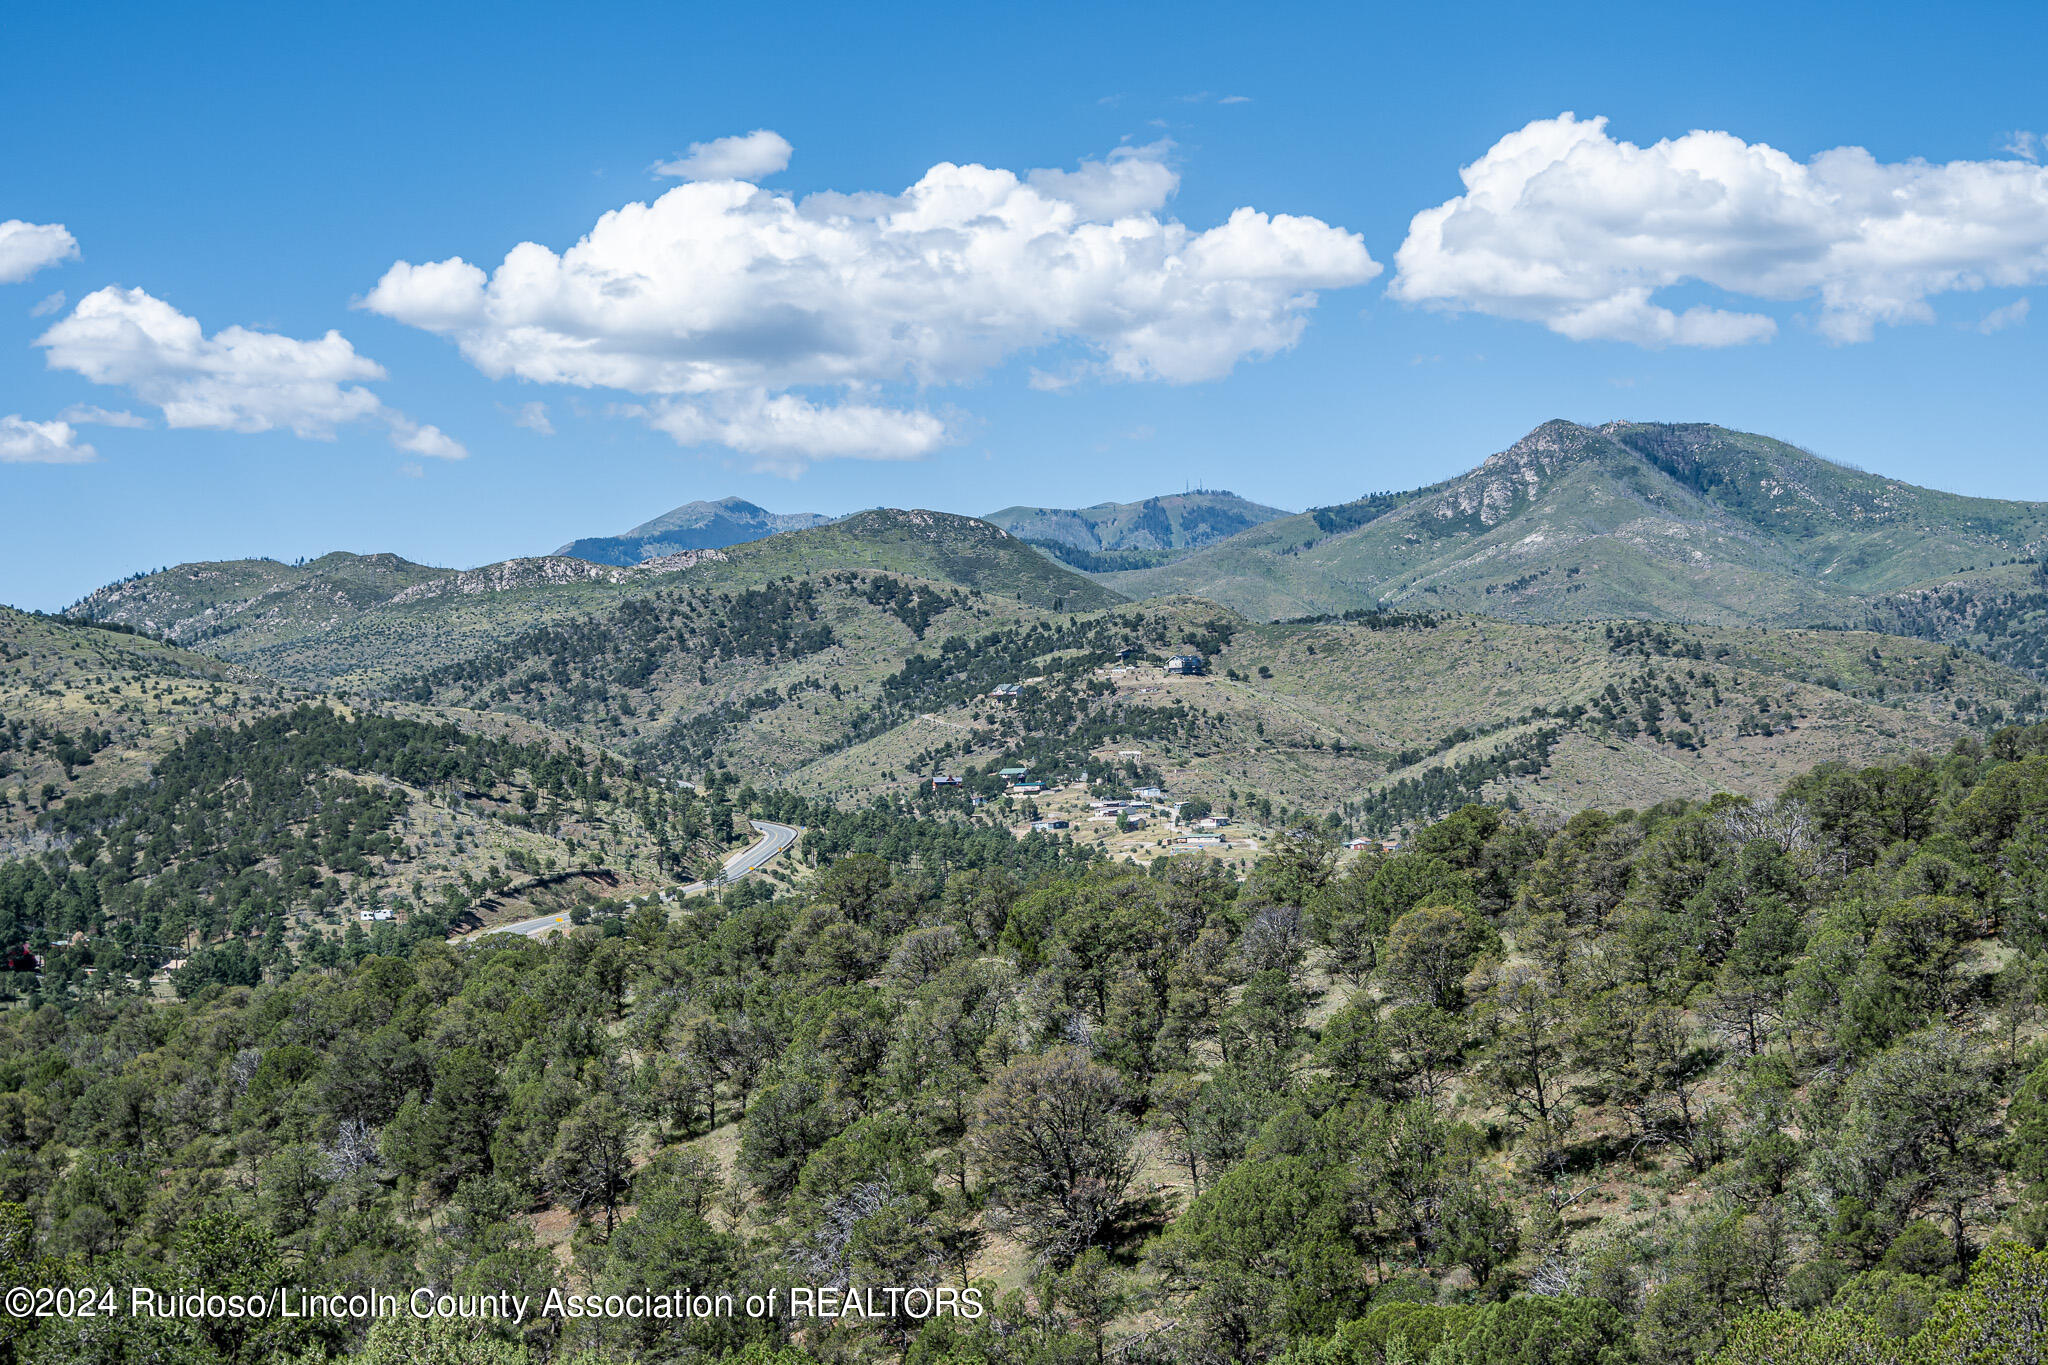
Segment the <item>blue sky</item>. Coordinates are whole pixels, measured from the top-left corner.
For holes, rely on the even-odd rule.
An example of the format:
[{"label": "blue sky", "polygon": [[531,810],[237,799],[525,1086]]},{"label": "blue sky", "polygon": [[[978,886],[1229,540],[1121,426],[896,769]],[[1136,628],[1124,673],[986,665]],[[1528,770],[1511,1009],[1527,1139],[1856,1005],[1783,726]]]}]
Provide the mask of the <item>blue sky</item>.
[{"label": "blue sky", "polygon": [[[0,140],[0,219],[70,234],[15,241],[54,259],[0,290],[0,601],[52,610],[126,573],[191,559],[385,550],[465,566],[618,531],[682,501],[736,494],[781,511],[913,504],[963,512],[1131,499],[1195,483],[1294,508],[1429,482],[1468,467],[1546,418],[1708,420],[1779,436],[1872,470],[1957,491],[2045,500],[2042,318],[2024,301],[2048,273],[2048,214],[2029,130],[2048,130],[2035,61],[2048,30],[2042,6],[1686,7],[1535,14],[1531,7],[1135,6],[385,6],[170,9],[82,4],[10,14]],[[872,218],[801,241],[778,294],[758,293],[760,254],[726,276],[661,233],[714,222],[747,252],[774,253],[828,216],[814,192],[899,196],[945,162],[1015,172],[1002,213],[1053,213],[1058,244],[1100,246],[1112,218],[1131,260],[1070,280],[1006,236],[955,291],[916,240]],[[772,130],[794,150],[740,169],[762,193],[649,169],[751,130]],[[1402,255],[1417,216],[1468,192],[1458,172],[1488,156],[1492,216],[1453,212],[1437,246]],[[680,190],[676,220],[622,231],[594,264],[570,251],[609,212]],[[1859,229],[1845,200],[1911,196],[1914,213]],[[483,285],[522,241],[546,247],[541,276]],[[614,313],[605,281],[633,277],[646,250],[655,284]],[[480,268],[398,282],[387,271],[459,259]],[[1228,240],[1208,236],[1243,206],[1265,215]],[[1208,283],[1194,291],[1182,248],[1198,237]]]}]

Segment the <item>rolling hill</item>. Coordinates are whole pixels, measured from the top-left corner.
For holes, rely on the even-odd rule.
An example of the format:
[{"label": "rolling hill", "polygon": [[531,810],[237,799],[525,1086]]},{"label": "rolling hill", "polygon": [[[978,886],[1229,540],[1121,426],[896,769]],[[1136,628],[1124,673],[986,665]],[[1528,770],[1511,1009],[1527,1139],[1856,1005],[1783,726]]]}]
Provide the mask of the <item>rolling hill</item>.
[{"label": "rolling hill", "polygon": [[[260,680],[542,728],[678,776],[724,764],[742,777],[835,801],[902,792],[935,767],[1026,755],[1077,775],[1127,745],[1180,791],[1379,830],[1482,796],[1538,806],[1629,805],[1723,789],[1762,796],[1803,765],[1920,751],[2042,713],[2039,681],[1955,646],[1960,628],[2007,642],[2014,665],[2039,638],[2043,507],[1938,494],[1832,465],[1776,442],[1710,427],[1547,424],[1461,480],[1263,522],[1154,570],[1088,577],[990,522],[929,511],[877,509],[825,524],[619,566],[548,556],[456,572],[377,555],[186,565],[92,593],[76,614],[167,634]],[[1028,530],[1062,526],[1117,555],[1147,536],[1139,515],[1013,517]],[[1161,679],[1158,660],[1189,647],[1211,656],[1209,677]],[[1169,509],[1166,541],[1201,534],[1187,506]],[[1018,703],[988,696],[1007,681],[1025,685]],[[1124,650],[1152,663],[1115,672]],[[1893,635],[1860,632],[1883,613]]]},{"label": "rolling hill", "polygon": [[[2041,580],[2040,560],[2048,545],[2048,504],[1972,498],[1930,490],[1833,464],[1779,441],[1704,424],[1611,423],[1595,428],[1553,420],[1459,478],[1407,493],[1381,495],[1263,524],[1166,565],[1100,576],[1133,599],[1180,592],[1217,600],[1255,617],[1274,619],[1389,604],[1451,608],[1528,621],[1647,619],[1757,625],[1864,624],[1933,615],[1924,595],[1944,590],[2005,601],[2005,618],[2038,610],[2023,598]],[[1938,637],[1976,644],[1960,627]],[[1951,601],[1946,615],[1969,616]]]},{"label": "rolling hill", "polygon": [[[118,630],[0,608],[0,859],[62,853],[84,868],[103,850],[109,866],[100,894],[116,900],[155,875],[160,889],[146,937],[165,943],[281,927],[297,938],[324,925],[338,936],[353,911],[389,903],[446,916],[569,881],[607,887],[663,884],[696,859],[726,847],[737,836],[704,816],[674,824],[695,802],[687,793],[660,790],[616,754],[504,713],[310,691],[278,684],[243,667]],[[234,924],[163,914],[171,884],[251,906]]]},{"label": "rolling hill", "polygon": [[[1106,772],[1132,748],[1173,792],[1304,822],[1336,811],[1353,827],[1383,832],[1482,799],[1564,812],[1584,806],[1636,807],[1723,791],[1768,796],[1793,774],[1829,758],[1857,764],[1923,751],[2044,714],[2043,687],[2013,670],[1950,646],[1856,632],[1506,621],[1467,614],[1383,613],[1305,623],[1251,623],[1195,598],[1138,603],[1071,624],[1023,621],[1007,630],[918,650],[873,696],[846,744],[785,772],[796,789],[842,798],[903,789],[919,773],[1027,759],[1044,775]],[[1208,676],[1164,677],[1155,660],[1194,643],[1210,657]],[[989,699],[991,682],[1025,679],[1018,703]],[[1116,654],[1134,645],[1156,662],[1119,666]],[[729,750],[742,765],[759,742],[748,734]]]},{"label": "rolling hill", "polygon": [[1103,503],[1079,509],[1014,506],[989,514],[987,519],[1070,565],[1090,571],[1107,571],[1147,567],[1171,561],[1182,554],[1288,515],[1284,510],[1261,505],[1225,491],[1200,490],[1127,504]]},{"label": "rolling hill", "polygon": [[582,620],[683,577],[690,588],[741,592],[786,577],[841,571],[891,574],[1051,611],[1093,611],[1121,600],[1114,592],[1057,563],[987,522],[945,513],[879,509],[827,524],[718,549],[684,551],[624,568],[565,557],[519,559],[466,571],[430,568],[387,555],[332,554],[300,566],[264,560],[185,564],[100,589],[69,609],[71,615],[155,632],[179,643],[202,643],[208,653],[293,682],[376,687],[472,656],[525,631]]},{"label": "rolling hill", "polygon": [[555,556],[626,567],[688,550],[718,549],[780,533],[827,524],[834,518],[812,513],[773,513],[741,499],[731,497],[714,501],[696,501],[682,505],[616,536],[577,539],[553,552]]}]

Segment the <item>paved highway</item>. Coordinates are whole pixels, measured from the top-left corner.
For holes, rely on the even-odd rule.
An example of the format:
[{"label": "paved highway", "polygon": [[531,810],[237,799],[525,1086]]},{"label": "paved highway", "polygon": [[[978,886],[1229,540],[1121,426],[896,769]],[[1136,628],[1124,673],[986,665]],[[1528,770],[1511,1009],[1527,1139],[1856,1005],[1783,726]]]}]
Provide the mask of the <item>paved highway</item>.
[{"label": "paved highway", "polygon": [[[719,877],[713,883],[695,882],[682,888],[685,895],[699,894],[717,885],[725,885],[761,867],[794,843],[801,831],[798,827],[755,820],[749,822],[762,837],[753,845],[728,858]],[[494,933],[513,933],[537,937],[553,931],[565,931],[572,925],[569,916],[562,913],[501,926],[485,932]]]}]

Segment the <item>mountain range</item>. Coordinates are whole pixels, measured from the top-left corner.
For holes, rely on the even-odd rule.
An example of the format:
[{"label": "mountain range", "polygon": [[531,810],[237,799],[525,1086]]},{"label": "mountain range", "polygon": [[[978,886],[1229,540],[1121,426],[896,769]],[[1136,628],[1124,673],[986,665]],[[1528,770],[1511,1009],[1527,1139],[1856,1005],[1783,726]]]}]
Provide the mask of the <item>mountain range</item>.
[{"label": "mountain range", "polygon": [[[1927,489],[1822,459],[1783,441],[1708,424],[1613,421],[1595,427],[1554,419],[1455,479],[1293,514],[1225,492],[1205,490],[1088,507],[1008,506],[983,518],[1122,599],[1196,596],[1264,621],[1390,607],[1460,610],[1528,622],[1629,619],[1778,626],[1851,626],[1962,644],[2028,670],[2048,669],[2048,504],[1971,497]],[[574,541],[557,553],[627,567],[682,550],[720,548],[826,523],[822,515],[770,513],[737,499],[689,504],[618,537]]]},{"label": "mountain range", "polygon": [[[243,670],[255,699],[276,685],[457,716],[503,716],[678,774],[712,765],[832,800],[898,793],[934,767],[1010,756],[1072,771],[1130,747],[1178,790],[1383,828],[1482,796],[1562,809],[1734,791],[1763,795],[1804,764],[1923,750],[2041,713],[2048,666],[2048,507],[1936,493],[1826,462],[1781,442],[1715,427],[1549,422],[1460,479],[1291,515],[1218,492],[1076,509],[1008,508],[991,520],[891,508],[619,564],[548,555],[457,572],[380,554],[188,564],[99,589],[69,615],[146,632]],[[1208,676],[1164,683],[1146,669],[1107,672],[1126,651],[1154,661],[1190,649],[1209,656]],[[1146,569],[1083,573],[1065,555],[1175,555]],[[728,499],[695,526],[776,525],[775,515]],[[1026,683],[1023,705],[990,704],[992,688]]]}]

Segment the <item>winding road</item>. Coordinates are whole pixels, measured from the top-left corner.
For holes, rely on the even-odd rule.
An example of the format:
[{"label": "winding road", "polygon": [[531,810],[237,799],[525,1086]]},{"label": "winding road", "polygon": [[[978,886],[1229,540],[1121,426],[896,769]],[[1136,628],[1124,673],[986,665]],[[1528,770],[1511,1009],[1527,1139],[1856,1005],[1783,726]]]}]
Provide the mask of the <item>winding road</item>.
[{"label": "winding road", "polygon": [[[683,888],[683,895],[695,895],[732,882],[764,865],[793,844],[802,831],[798,827],[751,819],[750,824],[762,837],[754,844],[726,859],[719,877],[712,882],[693,882]],[[484,933],[511,933],[536,937],[555,931],[565,931],[572,925],[567,913],[541,917],[488,929]]]}]

